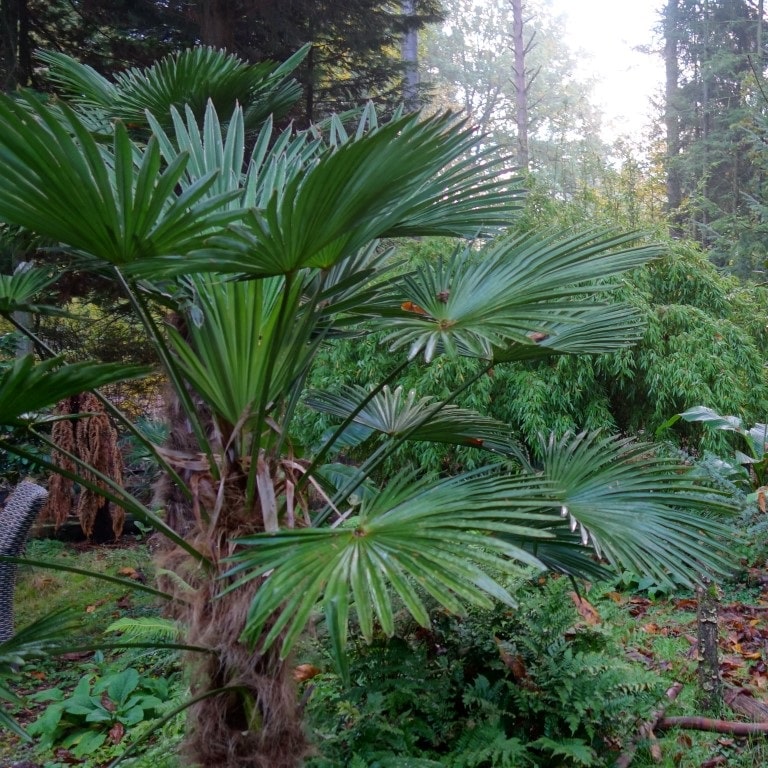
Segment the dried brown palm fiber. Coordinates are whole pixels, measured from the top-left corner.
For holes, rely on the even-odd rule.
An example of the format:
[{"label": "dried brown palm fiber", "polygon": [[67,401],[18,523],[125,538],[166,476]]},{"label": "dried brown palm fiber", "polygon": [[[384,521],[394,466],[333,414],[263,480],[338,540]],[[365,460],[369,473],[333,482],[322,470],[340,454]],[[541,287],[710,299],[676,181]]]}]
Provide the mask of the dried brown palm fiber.
[{"label": "dried brown palm fiber", "polygon": [[279,642],[264,654],[251,650],[239,641],[253,595],[260,586],[260,580],[255,580],[221,597],[225,584],[220,580],[207,578],[199,585],[192,600],[182,609],[180,619],[187,626],[186,642],[212,649],[212,654],[189,653],[187,662],[194,695],[226,686],[237,687],[236,691],[205,698],[191,708],[187,735],[181,750],[186,759],[185,765],[214,766],[221,768],[297,768],[310,751],[303,723],[290,660],[279,660]]},{"label": "dried brown palm fiber", "polygon": [[215,562],[214,572],[209,572],[187,553],[177,547],[154,554],[159,574],[159,586],[176,597],[168,611],[185,629],[185,642],[211,649],[212,654],[190,653],[185,660],[194,695],[226,686],[237,686],[239,691],[206,698],[190,709],[187,734],[183,748],[185,765],[227,768],[296,768],[310,751],[304,728],[290,660],[279,660],[279,642],[265,654],[253,651],[240,642],[249,606],[262,580],[255,580],[225,595],[221,594],[229,584],[220,576],[227,566],[222,560],[233,551],[232,540],[258,531],[261,527],[260,516],[243,509],[243,493],[234,477],[226,492],[224,509],[215,536],[203,531],[187,538],[195,548]]},{"label": "dried brown palm fiber", "polygon": [[[153,506],[163,508],[165,512],[165,521],[173,530],[184,536],[194,532],[198,526],[198,520],[194,503],[164,473],[154,487]],[[170,385],[165,392],[165,419],[168,426],[168,437],[164,446],[170,451],[189,456],[198,455],[202,449],[196,438],[178,395]],[[190,395],[214,451],[220,447],[220,440],[209,410],[198,396],[190,391]],[[194,484],[199,484],[198,470],[183,466],[177,466],[170,462],[188,488]],[[173,314],[167,321],[184,335],[185,331],[183,320]]]},{"label": "dried brown palm fiber", "polygon": [[[50,477],[48,483],[49,497],[40,514],[40,520],[52,520],[57,529],[65,522],[72,511],[74,482],[70,479],[54,472]],[[75,423],[73,419],[62,419],[53,423],[51,436],[56,445],[71,453],[75,453]],[[77,395],[61,401],[53,411],[56,416],[66,416],[79,411]],[[75,472],[77,468],[72,460],[59,451],[54,450],[51,457],[54,464],[66,471]]]},{"label": "dried brown palm fiber", "polygon": [[[78,420],[75,428],[76,452],[81,459],[118,484],[122,484],[122,459],[118,446],[118,433],[111,423],[100,401],[91,393],[85,393],[80,396],[79,408],[81,413],[91,414]],[[115,538],[119,538],[122,532],[125,518],[124,510],[116,505],[112,504],[96,492],[87,488],[82,488],[79,496],[76,512],[84,533],[90,538],[93,534],[98,514],[109,514],[112,530]],[[83,473],[98,487],[106,489],[106,484],[95,475],[88,473]]]}]

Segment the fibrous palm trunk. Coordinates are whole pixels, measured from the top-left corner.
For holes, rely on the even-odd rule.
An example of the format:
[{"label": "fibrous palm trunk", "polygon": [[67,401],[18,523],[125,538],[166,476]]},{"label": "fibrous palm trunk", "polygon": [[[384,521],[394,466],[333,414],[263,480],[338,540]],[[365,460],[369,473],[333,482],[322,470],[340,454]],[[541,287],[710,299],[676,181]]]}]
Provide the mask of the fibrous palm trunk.
[{"label": "fibrous palm trunk", "polygon": [[[181,548],[160,548],[156,554],[161,570],[174,572],[180,579],[165,579],[161,587],[177,593],[173,616],[184,626],[186,643],[208,649],[210,653],[190,653],[186,659],[193,698],[224,688],[228,690],[203,698],[190,709],[186,739],[182,748],[186,765],[223,768],[298,768],[309,751],[290,663],[279,658],[278,643],[264,653],[248,648],[240,639],[253,595],[260,585],[258,578],[223,595],[230,582],[221,577],[229,565],[223,560],[232,553],[232,539],[264,530],[257,510],[245,509],[244,494],[245,478],[237,469],[223,470],[227,488],[222,508],[214,526],[204,517],[215,507],[218,485],[207,471],[184,468],[182,459],[176,468],[192,492],[191,499],[167,480],[158,486],[156,498],[168,511],[168,522],[215,565],[207,571]],[[189,451],[190,459],[197,447],[178,401],[172,394],[168,403],[169,429],[168,445],[178,457]],[[204,408],[198,403],[205,422]]]}]

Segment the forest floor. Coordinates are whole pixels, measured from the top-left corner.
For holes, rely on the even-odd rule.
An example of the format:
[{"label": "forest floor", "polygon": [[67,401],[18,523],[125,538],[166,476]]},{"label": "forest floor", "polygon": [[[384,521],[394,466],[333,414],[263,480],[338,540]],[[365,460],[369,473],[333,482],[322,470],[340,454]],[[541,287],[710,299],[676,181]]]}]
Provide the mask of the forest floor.
[{"label": "forest floor", "polygon": [[[698,657],[696,601],[691,595],[649,595],[627,585],[620,590],[604,585],[587,590],[577,606],[582,623],[608,626],[627,657],[659,675],[668,685],[668,700],[660,701],[652,722],[639,722],[635,739],[617,747],[606,766],[645,768],[652,765],[688,768],[749,767],[768,764],[768,733],[743,734],[729,724],[768,723],[768,572],[764,567],[746,568],[742,579],[721,589],[718,622],[719,663],[725,694],[721,712],[701,712],[697,679]],[[147,732],[148,725],[107,700],[108,682],[125,668],[137,669],[138,682],[132,685],[132,696],[141,696],[146,715],[163,716],[163,705],[153,703],[159,694],[155,680],[172,681],[165,695],[175,700],[184,693],[178,661],[168,651],[74,652],[24,665],[11,685],[21,700],[1,703],[25,728],[46,714],[58,700],[40,692],[54,688],[67,697],[79,684],[86,687],[94,713],[101,702],[112,718],[108,723],[93,713],[84,730],[99,735],[90,745],[74,726],[52,723],[28,745],[8,731],[0,731],[0,768],[64,768],[75,765],[100,768],[122,754],[128,745]],[[115,619],[157,616],[159,611],[152,598],[116,585],[74,574],[22,566],[17,587],[17,624],[21,626],[67,603],[82,615],[83,634],[73,642],[94,642]],[[90,546],[43,540],[31,541],[28,556],[96,570],[139,582],[152,581],[152,564],[144,542],[129,536],[118,546]],[[141,758],[125,763],[138,768],[178,768],[173,753],[184,729],[182,716],[173,718],[147,741],[151,748]],[[671,717],[701,718],[706,714],[708,721],[689,719],[681,729]],[[719,727],[720,731],[702,731],[701,726]]]}]

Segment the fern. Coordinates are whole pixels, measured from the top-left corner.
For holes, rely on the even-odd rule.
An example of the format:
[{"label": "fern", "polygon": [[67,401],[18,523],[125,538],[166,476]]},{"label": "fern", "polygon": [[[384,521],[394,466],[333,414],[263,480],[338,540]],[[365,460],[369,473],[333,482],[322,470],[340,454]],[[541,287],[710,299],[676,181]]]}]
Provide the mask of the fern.
[{"label": "fern", "polygon": [[117,620],[106,628],[106,632],[122,632],[126,639],[146,642],[161,641],[176,641],[180,639],[181,633],[177,624],[170,620],[159,617],[139,617],[133,618],[125,617]]},{"label": "fern", "polygon": [[528,745],[533,748],[538,748],[550,753],[554,757],[561,757],[566,759],[568,763],[578,766],[594,766],[599,764],[597,756],[594,750],[581,739],[561,739],[556,741],[546,737],[542,737]]},{"label": "fern", "polygon": [[455,746],[451,757],[443,764],[456,768],[516,768],[532,764],[532,760],[525,744],[517,738],[508,738],[498,722],[486,722],[472,729],[465,730]]}]

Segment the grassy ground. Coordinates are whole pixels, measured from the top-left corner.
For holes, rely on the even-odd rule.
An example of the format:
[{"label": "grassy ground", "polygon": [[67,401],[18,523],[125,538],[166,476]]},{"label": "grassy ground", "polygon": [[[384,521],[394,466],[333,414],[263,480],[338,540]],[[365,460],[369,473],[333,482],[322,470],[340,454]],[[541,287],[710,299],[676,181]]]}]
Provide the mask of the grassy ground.
[{"label": "grassy ground", "polygon": [[[126,587],[82,575],[30,566],[21,566],[16,591],[16,625],[20,627],[62,606],[72,606],[79,617],[79,629],[72,638],[74,646],[96,642],[103,638],[106,628],[120,618],[157,615],[158,607],[153,597]],[[34,700],[43,690],[54,688],[69,694],[85,676],[95,683],[130,667],[137,669],[143,679],[178,678],[178,661],[167,652],[149,652],[143,649],[117,652],[77,651],[26,664],[13,684],[24,703],[8,709],[24,727],[38,719],[50,706],[49,702]],[[35,539],[28,544],[27,555],[29,559],[50,561],[120,577],[136,583],[153,582],[152,568],[146,547],[135,539],[126,538],[117,546],[93,546]],[[55,768],[72,765],[102,766],[123,752],[146,724],[137,724],[137,728],[125,729],[117,728],[109,733],[104,744],[89,755],[76,755],[71,746],[39,749],[39,743],[26,744],[9,732],[0,730],[0,766],[11,766],[19,762],[25,768]],[[127,763],[138,768],[175,768],[176,762],[172,754],[182,723],[178,721],[166,730],[167,739],[158,750],[152,750],[142,759]],[[178,694],[172,687],[169,693]]]},{"label": "grassy ground", "polygon": [[[652,599],[643,594],[621,593],[603,585],[590,590],[588,600],[599,609],[601,621],[611,623],[626,655],[645,667],[658,673],[670,688],[676,682],[683,686],[675,701],[659,701],[667,716],[703,716],[731,721],[749,721],[742,712],[735,712],[725,703],[719,711],[704,711],[699,702],[696,603],[692,595],[665,596]],[[768,591],[760,584],[731,583],[721,585],[719,619],[720,670],[726,690],[768,705]],[[656,731],[653,738],[638,738],[638,749],[631,764],[637,768],[652,766],[687,768],[713,768],[720,765],[735,768],[751,768],[768,764],[768,735],[741,737],[690,729],[672,729],[667,731]]]}]

